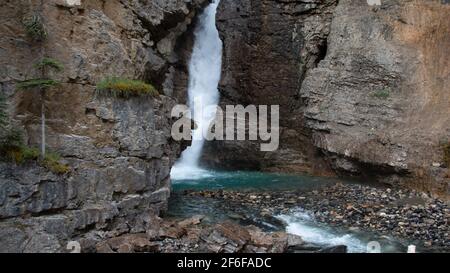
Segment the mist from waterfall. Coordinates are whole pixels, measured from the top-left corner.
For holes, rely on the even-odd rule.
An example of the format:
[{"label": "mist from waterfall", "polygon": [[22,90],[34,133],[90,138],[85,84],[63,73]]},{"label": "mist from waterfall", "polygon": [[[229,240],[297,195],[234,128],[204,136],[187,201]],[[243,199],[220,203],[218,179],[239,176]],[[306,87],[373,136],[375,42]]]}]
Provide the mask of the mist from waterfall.
[{"label": "mist from waterfall", "polygon": [[196,122],[196,128],[192,133],[193,138],[192,145],[183,152],[180,160],[176,163],[171,172],[171,179],[177,179],[203,177],[207,176],[209,172],[199,167],[199,162],[205,141],[204,135],[205,135],[216,114],[215,108],[219,102],[219,98],[218,85],[221,77],[222,55],[222,45],[216,25],[216,13],[220,0],[215,0],[202,13],[199,18],[198,24],[194,32],[195,36],[194,46],[189,66],[189,83],[188,92],[189,106],[192,114],[191,118]]}]

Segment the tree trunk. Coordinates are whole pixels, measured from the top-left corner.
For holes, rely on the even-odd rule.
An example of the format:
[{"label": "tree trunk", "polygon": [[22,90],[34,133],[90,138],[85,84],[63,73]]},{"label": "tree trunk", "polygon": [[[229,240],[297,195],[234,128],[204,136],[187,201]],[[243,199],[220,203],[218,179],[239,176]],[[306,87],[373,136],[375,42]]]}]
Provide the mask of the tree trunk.
[{"label": "tree trunk", "polygon": [[46,125],[45,118],[45,102],[44,91],[41,90],[41,135],[41,158],[44,159],[46,154],[46,148],[45,129],[45,123]]}]

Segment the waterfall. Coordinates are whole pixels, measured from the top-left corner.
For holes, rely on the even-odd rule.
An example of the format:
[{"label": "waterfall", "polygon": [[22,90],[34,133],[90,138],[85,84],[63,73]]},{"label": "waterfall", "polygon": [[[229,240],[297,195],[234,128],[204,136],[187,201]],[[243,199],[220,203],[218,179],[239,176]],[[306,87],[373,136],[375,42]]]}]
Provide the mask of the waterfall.
[{"label": "waterfall", "polygon": [[199,18],[198,24],[194,32],[195,36],[194,46],[189,65],[189,85],[188,89],[189,105],[192,115],[192,117],[196,124],[196,128],[192,134],[193,136],[192,145],[183,152],[180,160],[176,163],[171,172],[172,179],[182,179],[186,178],[193,179],[197,177],[204,177],[208,172],[199,168],[199,162],[205,141],[204,136],[215,117],[216,113],[215,107],[219,104],[219,98],[218,85],[221,77],[222,55],[222,45],[216,25],[216,13],[220,0],[214,0],[204,11]]}]

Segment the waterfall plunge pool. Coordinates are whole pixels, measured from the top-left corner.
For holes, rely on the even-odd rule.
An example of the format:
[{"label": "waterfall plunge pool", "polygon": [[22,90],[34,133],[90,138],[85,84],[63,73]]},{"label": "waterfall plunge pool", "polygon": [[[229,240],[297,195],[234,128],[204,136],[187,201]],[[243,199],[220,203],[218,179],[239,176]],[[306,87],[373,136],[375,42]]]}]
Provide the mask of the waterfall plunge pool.
[{"label": "waterfall plunge pool", "polygon": [[169,208],[166,217],[182,218],[191,217],[195,215],[206,215],[205,221],[213,223],[229,220],[238,222],[244,225],[255,225],[267,231],[278,231],[283,230],[300,236],[307,242],[315,245],[328,247],[329,246],[344,245],[348,247],[349,252],[367,252],[367,246],[369,242],[376,241],[380,243],[382,252],[407,252],[407,243],[390,237],[342,228],[335,227],[316,221],[311,212],[299,207],[292,208],[282,213],[278,213],[269,218],[260,216],[258,212],[244,206],[240,208],[232,207],[222,200],[187,194],[189,192],[228,190],[240,192],[264,192],[271,193],[290,190],[313,191],[323,187],[329,187],[338,183],[359,183],[355,181],[345,181],[341,179],[282,174],[238,171],[230,172],[200,170],[198,172],[172,178],[173,194],[169,204]]},{"label": "waterfall plunge pool", "polygon": [[[182,194],[186,191],[218,190],[259,191],[273,192],[283,190],[298,190],[313,191],[316,187],[336,184],[336,180],[323,178],[252,172],[217,172],[204,170],[199,167],[199,161],[204,142],[203,135],[208,129],[215,115],[215,111],[205,113],[201,111],[204,106],[213,106],[218,104],[219,100],[218,84],[221,77],[222,55],[222,45],[216,25],[216,13],[220,0],[215,0],[210,3],[199,17],[197,27],[195,31],[195,40],[192,55],[189,64],[189,86],[188,90],[189,106],[193,113],[192,117],[197,123],[198,128],[193,131],[194,142],[183,153],[180,159],[173,168],[171,174],[174,192],[170,201],[168,215],[179,218],[184,218],[196,215],[205,215],[209,221],[216,222],[230,219],[242,222],[242,224],[253,224],[268,230],[284,230],[302,236],[305,240],[318,245],[330,245],[343,244],[347,245],[350,252],[364,252],[368,241],[374,236],[343,230],[339,230],[317,223],[308,213],[300,208],[293,209],[267,217],[259,217],[260,213],[244,206],[239,206],[231,208],[221,200],[199,196]],[[382,250],[392,252],[398,251],[394,244],[388,242],[388,248]]]}]

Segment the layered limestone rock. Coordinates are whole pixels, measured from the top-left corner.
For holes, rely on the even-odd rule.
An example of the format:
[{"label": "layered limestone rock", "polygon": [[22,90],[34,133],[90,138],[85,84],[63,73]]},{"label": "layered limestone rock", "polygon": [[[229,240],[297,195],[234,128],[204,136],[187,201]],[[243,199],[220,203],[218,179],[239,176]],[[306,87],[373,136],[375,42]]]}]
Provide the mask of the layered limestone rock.
[{"label": "layered limestone rock", "polygon": [[347,253],[347,246],[325,247],[315,246],[304,242],[301,237],[283,232],[265,232],[255,226],[244,226],[228,221],[213,224],[201,223],[204,216],[198,215],[177,223],[171,220],[160,221],[160,231],[152,236],[148,234],[139,234],[125,235],[98,243],[95,250],[99,253],[137,253],[141,252],[150,253],[300,253],[304,252],[325,253]]},{"label": "layered limestone rock", "polygon": [[238,141],[212,142],[206,147],[205,160],[211,165],[240,169],[244,168],[277,171],[304,172],[323,175],[331,173],[326,165],[317,155],[318,152],[311,142],[311,132],[305,127],[303,115],[303,102],[298,93],[306,71],[316,66],[326,51],[326,41],[336,0],[310,1],[245,0],[241,1],[223,0],[220,4],[217,22],[224,45],[223,72],[220,90],[222,99],[221,105],[251,104],[260,105],[280,105],[281,126],[280,147],[276,152],[267,153],[260,151],[260,144],[256,142]]},{"label": "layered limestone rock", "polygon": [[[36,165],[15,166],[7,163],[0,163],[0,252],[47,252],[64,251],[69,240],[79,240],[85,248],[94,245],[96,241],[126,233],[144,232],[152,228],[154,215],[165,209],[170,192],[170,169],[180,152],[180,144],[171,140],[171,108],[177,103],[174,92],[174,84],[185,85],[185,69],[175,49],[183,40],[183,34],[190,31],[190,26],[196,13],[207,2],[202,0],[104,1],[6,1],[2,1],[0,34],[0,91],[9,98],[11,114],[18,125],[23,127],[27,143],[32,146],[40,144],[40,101],[38,92],[16,90],[17,82],[35,77],[33,63],[45,56],[60,60],[65,68],[63,72],[55,75],[62,84],[48,91],[46,98],[47,126],[47,142],[49,150],[59,153],[72,170],[68,175],[57,176]],[[102,79],[114,76],[145,80],[154,84],[161,94],[158,98],[140,97],[125,99],[96,95],[95,86]],[[37,12],[41,14],[49,37],[42,43],[32,41],[26,34],[21,19]]]},{"label": "layered limestone rock", "polygon": [[250,142],[214,142],[208,146],[205,158],[210,165],[223,164],[227,167],[317,173],[322,174],[328,164],[338,174],[362,176],[380,181],[405,185],[441,193],[449,193],[449,172],[444,159],[443,143],[448,143],[450,132],[448,83],[450,66],[448,62],[450,25],[446,19],[450,6],[438,1],[381,1],[381,5],[360,1],[313,0],[309,1],[250,0],[240,1],[223,0],[219,9],[218,24],[224,43],[223,79],[221,84],[222,104],[254,104],[281,105],[281,148],[273,153],[259,153],[259,144]]},{"label": "layered limestone rock", "polygon": [[450,174],[444,160],[443,143],[448,143],[450,134],[450,100],[448,87],[450,83],[450,67],[448,58],[450,37],[450,21],[446,19],[450,10],[450,6],[436,1],[382,1],[382,6],[369,6],[361,1],[341,0],[335,11],[328,42],[326,57],[317,68],[309,71],[299,95],[305,100],[306,109],[304,113],[308,127],[312,129],[314,145],[325,151],[333,166],[338,172],[369,176],[394,184],[402,184],[445,194],[449,192]]}]

